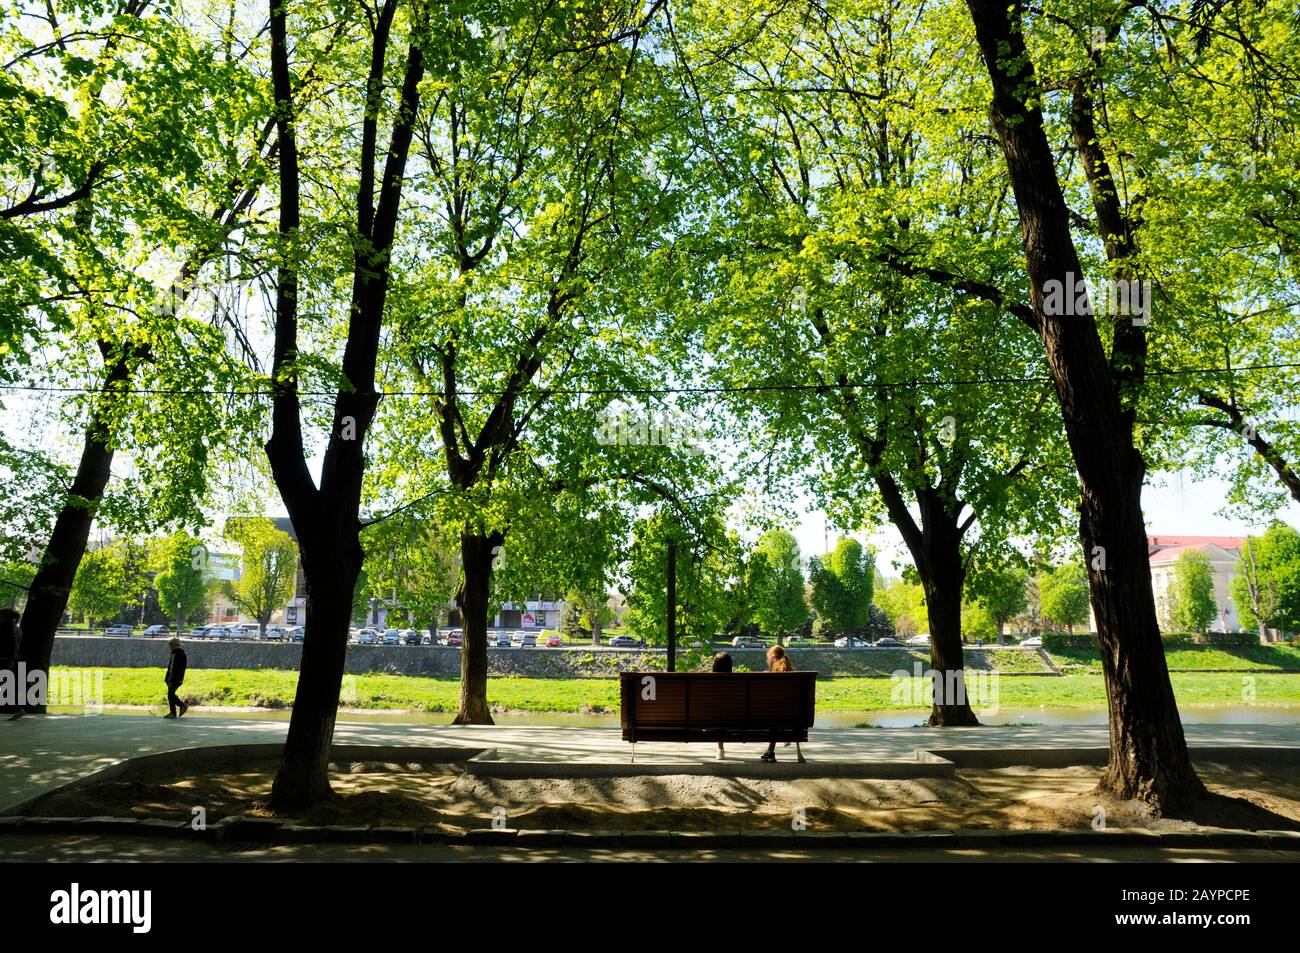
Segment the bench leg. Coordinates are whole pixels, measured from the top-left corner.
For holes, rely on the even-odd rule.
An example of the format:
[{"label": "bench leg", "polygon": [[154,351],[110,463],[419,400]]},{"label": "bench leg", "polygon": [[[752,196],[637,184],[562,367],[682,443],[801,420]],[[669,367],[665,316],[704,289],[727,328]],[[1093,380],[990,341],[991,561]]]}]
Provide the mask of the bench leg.
[{"label": "bench leg", "polygon": [[635,750],[636,744],[634,741],[632,744],[632,749],[631,762],[635,764]]},{"label": "bench leg", "polygon": [[801,751],[800,743],[796,742],[795,744],[796,748],[797,756],[798,763],[803,764],[807,763]]}]

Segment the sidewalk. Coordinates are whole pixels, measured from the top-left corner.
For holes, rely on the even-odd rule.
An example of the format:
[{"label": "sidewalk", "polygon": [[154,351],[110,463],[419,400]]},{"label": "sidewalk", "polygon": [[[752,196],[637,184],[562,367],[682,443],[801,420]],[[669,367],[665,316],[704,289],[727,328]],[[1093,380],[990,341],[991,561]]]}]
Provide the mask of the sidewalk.
[{"label": "sidewalk", "polygon": [[[152,716],[104,715],[31,716],[15,722],[0,721],[0,813],[100,768],[130,757],[190,747],[283,741],[289,723],[281,721],[192,716],[174,721]],[[628,762],[632,750],[615,729],[557,727],[435,726],[339,722],[334,739],[340,743],[441,747],[497,748],[501,760],[589,763]],[[1105,726],[1034,727],[814,729],[802,750],[810,762],[915,761],[917,750],[1107,747]],[[1192,747],[1300,747],[1300,725],[1190,725],[1184,730]],[[640,744],[636,753],[638,763],[712,763],[714,746],[702,744]],[[728,745],[728,761],[757,760],[763,745]],[[781,760],[793,760],[793,747],[777,750]]]}]

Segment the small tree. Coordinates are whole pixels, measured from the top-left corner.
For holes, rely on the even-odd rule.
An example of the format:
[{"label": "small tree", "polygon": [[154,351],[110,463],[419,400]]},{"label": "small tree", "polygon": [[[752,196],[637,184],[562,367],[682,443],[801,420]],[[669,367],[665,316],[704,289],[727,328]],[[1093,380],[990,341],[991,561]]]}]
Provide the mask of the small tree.
[{"label": "small tree", "polygon": [[1083,566],[1074,563],[1048,570],[1040,577],[1039,584],[1040,611],[1043,618],[1056,625],[1065,627],[1068,633],[1073,634],[1073,626],[1087,623],[1089,612],[1089,594],[1087,573]]},{"label": "small tree", "polygon": [[808,621],[809,611],[804,596],[805,584],[797,541],[788,531],[778,529],[769,531],[760,538],[746,568],[746,600],[749,606],[750,620],[763,632],[780,637],[787,632],[797,630]]},{"label": "small tree", "polygon": [[1171,606],[1170,617],[1180,631],[1193,631],[1203,636],[1216,615],[1217,607],[1215,601],[1212,569],[1206,554],[1197,550],[1186,550],[1175,560],[1169,592]]},{"label": "small tree", "polygon": [[227,536],[241,547],[242,555],[240,579],[225,585],[225,593],[235,606],[259,623],[259,636],[264,637],[267,625],[276,610],[287,603],[294,595],[297,566],[297,549],[292,537],[277,528],[271,520],[261,517],[229,521]]},{"label": "small tree", "polygon": [[875,576],[874,551],[865,548],[855,540],[847,538],[839,541],[834,551],[826,557],[814,557],[810,562],[810,578],[813,608],[821,622],[823,632],[838,633],[853,633],[863,629],[869,623]]},{"label": "small tree", "polygon": [[1007,622],[1024,612],[1028,608],[1027,591],[1028,574],[1022,568],[1013,566],[986,573],[972,581],[971,587],[977,594],[977,602],[985,611],[995,627],[999,644],[1004,641],[1004,630]]},{"label": "small tree", "polygon": [[84,615],[89,626],[93,628],[96,621],[116,616],[131,600],[133,594],[129,588],[128,575],[124,549],[119,545],[107,545],[86,553],[77,570],[69,599],[69,608],[73,613]]},{"label": "small tree", "polygon": [[182,633],[187,618],[205,611],[211,594],[208,572],[208,550],[202,541],[182,531],[178,531],[160,541],[153,550],[152,563],[156,571],[154,582],[161,611],[175,613],[177,634]]},{"label": "small tree", "polygon": [[1261,642],[1267,639],[1267,629],[1272,628],[1287,632],[1300,631],[1300,532],[1282,523],[1275,523],[1260,537],[1248,538],[1242,550],[1232,583],[1232,596],[1243,624],[1259,626]]}]

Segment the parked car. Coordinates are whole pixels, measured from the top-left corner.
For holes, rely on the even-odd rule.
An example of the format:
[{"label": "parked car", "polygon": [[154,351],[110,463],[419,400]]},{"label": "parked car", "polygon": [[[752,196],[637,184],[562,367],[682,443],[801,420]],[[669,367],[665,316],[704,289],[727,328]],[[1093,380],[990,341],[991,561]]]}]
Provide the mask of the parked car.
[{"label": "parked car", "polygon": [[282,626],[267,626],[265,637],[266,639],[272,641],[283,641],[287,635],[287,630]]},{"label": "parked car", "polygon": [[382,636],[382,644],[387,645],[400,645],[402,642],[402,635],[400,631],[396,629],[386,629]]},{"label": "parked car", "polygon": [[288,629],[288,637],[291,642],[303,642],[305,638],[305,626],[296,626]]},{"label": "parked car", "polygon": [[905,640],[903,644],[910,646],[928,646],[931,641],[929,634],[918,634]]},{"label": "parked car", "polygon": [[1042,638],[1038,636],[1034,636],[1020,642],[1019,645],[1027,647],[1041,647],[1043,644]]},{"label": "parked car", "polygon": [[513,641],[509,632],[501,631],[495,634],[494,645],[499,648],[509,648],[513,647]]},{"label": "parked car", "polygon": [[153,637],[166,636],[170,634],[170,626],[162,624],[155,624],[146,627],[143,631],[142,635],[146,637]]},{"label": "parked car", "polygon": [[787,640],[786,645],[789,647],[809,647],[815,644],[812,639],[800,636],[794,636]]},{"label": "parked car", "polygon": [[404,644],[409,645],[420,645],[423,641],[423,637],[419,631],[412,629],[406,629],[401,633]]},{"label": "parked car", "polygon": [[448,631],[446,638],[446,645],[449,647],[460,647],[463,642],[463,629],[452,629]]},{"label": "parked car", "polygon": [[731,643],[733,648],[754,648],[767,649],[769,646],[767,642],[760,638],[752,636],[736,636]]},{"label": "parked car", "polygon": [[531,632],[525,632],[521,634],[520,647],[537,647],[537,641],[536,634]]},{"label": "parked car", "polygon": [[134,627],[129,625],[121,624],[107,626],[103,633],[107,636],[122,636],[131,637],[134,633]]},{"label": "parked car", "polygon": [[357,635],[357,644],[377,644],[380,639],[379,633],[375,629],[366,628],[359,631]]},{"label": "parked car", "polygon": [[559,633],[553,632],[546,635],[545,646],[549,648],[561,647],[561,639]]},{"label": "parked car", "polygon": [[853,637],[842,637],[834,642],[835,648],[867,648],[872,646],[869,641]]},{"label": "parked car", "polygon": [[890,637],[884,637],[879,639],[875,643],[875,647],[901,647],[901,643],[897,639]]},{"label": "parked car", "polygon": [[644,647],[644,642],[628,635],[618,635],[610,639],[608,645],[613,648],[637,648]]}]

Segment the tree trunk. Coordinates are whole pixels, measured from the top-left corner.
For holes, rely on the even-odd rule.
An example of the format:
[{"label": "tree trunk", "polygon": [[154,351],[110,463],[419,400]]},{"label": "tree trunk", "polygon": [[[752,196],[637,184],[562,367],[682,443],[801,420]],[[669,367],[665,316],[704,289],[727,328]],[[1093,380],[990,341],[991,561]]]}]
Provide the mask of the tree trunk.
[{"label": "tree trunk", "polygon": [[351,599],[364,556],[356,533],[351,540],[323,546],[318,541],[300,542],[307,585],[305,630],[299,676],[286,743],[268,807],[277,814],[298,810],[331,795],[328,765],[346,659]]},{"label": "tree trunk", "polygon": [[462,616],[463,636],[461,659],[461,679],[459,711],[452,724],[493,724],[487,700],[487,626],[492,564],[494,557],[494,549],[503,544],[504,534],[496,531],[489,533],[462,533],[461,544],[463,573],[461,586],[456,598]]},{"label": "tree trunk", "polygon": [[925,512],[931,507],[922,506],[925,545],[924,552],[913,555],[926,597],[930,634],[931,665],[934,696],[929,722],[931,726],[947,727],[980,725],[966,695],[964,675],[964,653],[961,628],[961,606],[965,575],[960,548],[960,533],[952,520],[944,521],[941,515]]},{"label": "tree trunk", "polygon": [[[55,634],[65,612],[74,578],[87,547],[91,526],[110,477],[114,454],[106,421],[97,408],[86,433],[77,472],[65,502],[58,515],[31,586],[21,621],[22,635],[19,658],[26,663],[28,672],[44,671],[46,684]],[[131,369],[130,353],[125,349],[110,363],[105,388],[106,392],[130,381]],[[108,358],[110,345],[101,341],[100,349]],[[31,706],[28,711],[41,712],[45,706]]]},{"label": "tree trunk", "polygon": [[[1132,441],[1132,417],[1125,412],[1092,316],[1047,314],[1045,289],[1053,282],[1066,289],[1082,281],[1082,271],[1039,107],[1027,109],[1023,100],[1041,95],[1020,25],[1018,4],[1008,8],[1006,0],[967,0],[993,89],[991,120],[1003,151],[1019,211],[1034,321],[1043,342],[1081,484],[1080,537],[1089,566],[1091,603],[1097,622],[1110,719],[1110,759],[1101,787],[1122,798],[1139,798],[1163,814],[1184,813],[1206,793],[1191,764],[1165,661],[1157,623],[1140,498],[1145,464]],[[1124,330],[1125,344],[1138,355],[1129,323]]]}]

